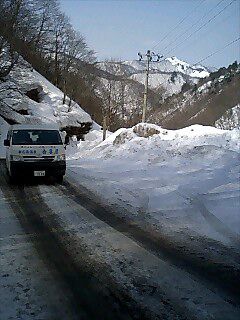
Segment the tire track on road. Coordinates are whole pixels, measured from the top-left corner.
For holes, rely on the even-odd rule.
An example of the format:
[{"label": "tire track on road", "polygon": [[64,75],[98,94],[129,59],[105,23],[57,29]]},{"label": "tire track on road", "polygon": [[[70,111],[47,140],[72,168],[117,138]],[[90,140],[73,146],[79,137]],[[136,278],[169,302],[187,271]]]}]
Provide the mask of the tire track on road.
[{"label": "tire track on road", "polygon": [[228,227],[219,219],[212,213],[207,209],[202,199],[201,195],[197,196],[199,197],[191,198],[190,200],[191,204],[197,207],[201,213],[202,215],[215,230],[219,233],[230,239],[232,243],[236,245],[236,247],[240,248],[240,238],[238,234],[233,231]]},{"label": "tire track on road", "polygon": [[[169,307],[180,315],[184,316],[188,319],[224,319],[222,320],[238,319],[239,314],[239,308],[236,308],[238,317],[232,309],[227,311],[225,308],[226,303],[219,294],[213,293],[207,288],[203,282],[191,276],[185,271],[175,267],[166,260],[160,258],[153,254],[128,236],[121,233],[101,220],[96,218],[92,212],[86,209],[81,205],[76,203],[69,195],[68,191],[64,188],[61,192],[56,185],[52,188],[43,186],[40,189],[45,202],[56,214],[64,227],[72,226],[72,229],[76,236],[76,245],[78,241],[85,243],[89,251],[94,253],[96,261],[104,261],[110,268],[111,274],[119,279],[121,284],[129,291],[139,292],[141,297],[134,295],[138,301],[142,301],[146,306],[147,309],[154,305],[156,308],[157,315]],[[153,319],[165,319],[166,318],[162,315]],[[53,197],[57,199],[54,204],[51,200]],[[166,319],[176,319],[177,318],[168,316]],[[166,303],[164,308],[162,303]]]},{"label": "tire track on road", "polygon": [[[234,304],[240,304],[240,269],[232,266],[228,262],[224,263],[214,260],[204,259],[204,253],[195,252],[188,248],[181,246],[167,239],[149,225],[145,229],[129,218],[119,216],[108,207],[101,205],[99,201],[95,202],[97,197],[84,187],[75,185],[73,181],[65,179],[63,184],[55,187],[64,193],[68,195],[76,202],[88,210],[99,219],[106,223],[118,231],[137,242],[139,245],[161,258],[197,277],[201,281],[212,291],[218,290],[219,293],[229,301]],[[230,254],[226,248],[218,244],[219,247],[227,257]],[[237,254],[233,254],[236,264],[240,261],[240,256]],[[204,239],[195,239],[196,242],[206,241]],[[189,239],[189,243],[194,244],[194,241]],[[203,242],[205,247],[208,244]],[[222,291],[226,292],[227,296],[222,292]]]}]

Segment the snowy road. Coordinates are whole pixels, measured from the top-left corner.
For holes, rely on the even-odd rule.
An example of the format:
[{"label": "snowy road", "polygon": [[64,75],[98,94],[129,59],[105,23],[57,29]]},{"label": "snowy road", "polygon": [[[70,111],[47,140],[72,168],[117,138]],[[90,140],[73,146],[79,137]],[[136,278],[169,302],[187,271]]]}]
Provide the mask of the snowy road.
[{"label": "snowy road", "polygon": [[[189,248],[177,247],[176,243],[167,241],[156,230],[144,229],[135,222],[114,213],[96,202],[93,195],[76,185],[69,175],[63,186],[42,184],[38,185],[33,184],[9,186],[4,161],[0,162],[0,206],[1,268],[1,318],[6,319],[151,319],[238,319],[240,314],[237,282],[239,278],[239,256],[235,249],[229,250],[212,242],[212,258],[203,252],[209,244],[204,242],[199,245],[199,239],[193,239]],[[202,245],[203,251],[199,250]]]}]

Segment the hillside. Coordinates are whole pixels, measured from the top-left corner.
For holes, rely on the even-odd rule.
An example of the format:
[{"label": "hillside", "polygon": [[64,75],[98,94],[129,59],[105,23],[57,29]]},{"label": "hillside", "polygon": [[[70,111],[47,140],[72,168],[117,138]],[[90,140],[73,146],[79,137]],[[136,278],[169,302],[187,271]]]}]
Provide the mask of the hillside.
[{"label": "hillside", "polygon": [[[237,106],[240,102],[240,94],[239,90],[240,80],[240,65],[235,62],[227,68],[222,68],[218,71],[212,73],[207,77],[199,81],[197,85],[191,86],[185,90],[184,89],[178,94],[168,98],[156,108],[155,112],[148,116],[150,120],[167,128],[180,128],[194,124],[213,125],[222,117],[225,115],[225,121],[231,117],[231,111],[227,111]],[[239,119],[236,115],[235,124],[233,127],[239,126]]]},{"label": "hillside", "polygon": [[58,124],[61,129],[66,131],[70,135],[75,134],[80,138],[84,133],[88,132],[92,125],[92,119],[78,104],[66,97],[65,103],[63,105],[63,92],[51,83],[39,73],[33,69],[31,65],[21,58],[11,71],[8,76],[0,81],[0,117],[10,124],[21,123],[53,123]]},{"label": "hillside", "polygon": [[[166,96],[166,91],[163,87],[149,88],[148,121],[169,128],[175,129],[194,124],[215,125],[221,128],[230,129],[239,125],[239,111],[240,97],[238,88],[240,82],[239,65],[221,69],[217,72],[209,73],[204,67],[195,69],[184,63],[173,64],[178,60],[176,59],[170,63],[169,59],[165,61],[169,68],[165,75],[170,78],[165,84],[169,86],[168,93],[181,84],[181,89],[179,93]],[[93,120],[89,115],[92,110],[86,112],[75,102],[67,96],[63,104],[64,93],[31,67],[31,65],[21,58],[7,77],[0,82],[0,116],[9,123],[42,123],[55,122],[70,135],[76,134],[79,138],[90,129]],[[108,127],[113,131],[119,128],[133,125],[141,121],[142,101],[144,85],[133,78],[138,76],[144,78],[144,62],[136,61],[134,62],[111,62],[99,63],[92,66],[91,73],[97,73],[94,90],[94,95],[98,97],[102,105],[94,114],[94,119],[101,123],[103,114],[107,115]],[[154,65],[156,69],[151,69],[151,75],[160,81],[163,76],[162,65]],[[181,68],[185,73],[179,71],[173,83],[173,76]],[[178,82],[179,77],[186,80],[183,84]],[[171,74],[170,69],[175,70]],[[206,78],[200,78],[207,74]],[[81,85],[78,89],[81,93]],[[86,111],[89,108],[85,106]]]},{"label": "hillside", "polygon": [[[196,123],[208,125],[214,125],[219,126],[225,122],[224,128],[229,129],[227,123],[231,123],[231,128],[238,126],[239,120],[238,111],[236,114],[237,106],[240,102],[239,93],[239,65],[235,62],[227,68],[223,67],[218,70],[213,72],[209,69],[200,65],[191,65],[174,57],[167,58],[159,62],[152,62],[150,65],[149,84],[148,107],[147,117],[148,121],[173,129],[180,128]],[[98,78],[95,94],[102,100],[103,108],[108,117],[109,126],[113,131],[120,127],[134,125],[141,120],[145,75],[146,62],[141,61],[107,61],[95,64],[99,71]]]}]

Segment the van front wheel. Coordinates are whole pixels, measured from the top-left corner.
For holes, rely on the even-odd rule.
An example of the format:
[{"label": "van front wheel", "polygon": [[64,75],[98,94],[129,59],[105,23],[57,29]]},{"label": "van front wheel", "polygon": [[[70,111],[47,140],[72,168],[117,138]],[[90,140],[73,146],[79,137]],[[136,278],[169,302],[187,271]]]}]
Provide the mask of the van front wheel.
[{"label": "van front wheel", "polygon": [[57,175],[55,179],[58,184],[62,184],[63,182],[63,175],[58,175],[58,177]]},{"label": "van front wheel", "polygon": [[8,178],[9,178],[9,182],[12,186],[13,185],[17,183],[17,177],[14,175],[10,175],[9,173]]}]

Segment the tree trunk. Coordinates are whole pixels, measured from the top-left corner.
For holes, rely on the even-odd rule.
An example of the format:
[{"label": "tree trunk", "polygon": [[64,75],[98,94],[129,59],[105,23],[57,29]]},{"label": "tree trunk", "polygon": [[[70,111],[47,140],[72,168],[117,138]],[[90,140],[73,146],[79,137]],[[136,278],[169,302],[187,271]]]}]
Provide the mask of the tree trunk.
[{"label": "tree trunk", "polygon": [[64,92],[63,100],[63,104],[65,104],[66,100],[66,80],[64,80],[63,85],[63,94]]},{"label": "tree trunk", "polygon": [[[72,99],[70,97],[68,105],[70,109],[71,106],[72,100]],[[69,111],[70,111],[70,110],[69,109]]]},{"label": "tree trunk", "polygon": [[107,119],[106,115],[104,115],[103,120],[103,142],[106,138],[107,124]]}]

